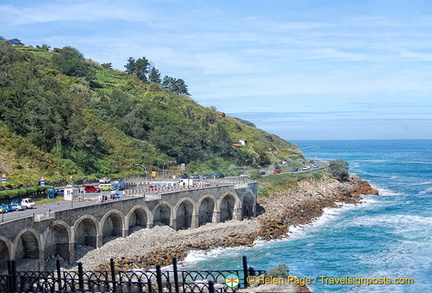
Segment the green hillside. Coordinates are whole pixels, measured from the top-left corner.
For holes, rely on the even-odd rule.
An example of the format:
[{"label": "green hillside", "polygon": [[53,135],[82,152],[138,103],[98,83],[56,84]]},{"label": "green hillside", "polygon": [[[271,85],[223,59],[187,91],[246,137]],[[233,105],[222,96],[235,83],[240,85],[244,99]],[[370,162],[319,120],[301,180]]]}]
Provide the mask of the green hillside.
[{"label": "green hillside", "polygon": [[[110,64],[100,64],[84,58],[78,50],[68,47],[49,53],[46,46],[39,48],[10,46],[0,41],[0,172],[7,174],[9,186],[35,184],[40,176],[44,176],[49,183],[72,176],[76,178],[96,178],[101,176],[122,177],[134,174],[143,174],[143,169],[133,167],[132,163],[141,163],[149,171],[160,171],[169,160],[178,164],[170,164],[169,168],[179,169],[180,162],[186,164],[188,173],[201,173],[220,172],[237,175],[241,168],[257,168],[287,160],[295,166],[305,159],[297,147],[274,135],[262,131],[249,122],[222,114],[213,109],[200,106],[189,96],[184,80],[169,77],[161,78],[157,69],[144,66],[145,70],[137,71],[138,66],[143,59],[124,61],[131,65],[126,72],[111,69]],[[248,141],[245,146],[234,146],[241,139]]]}]

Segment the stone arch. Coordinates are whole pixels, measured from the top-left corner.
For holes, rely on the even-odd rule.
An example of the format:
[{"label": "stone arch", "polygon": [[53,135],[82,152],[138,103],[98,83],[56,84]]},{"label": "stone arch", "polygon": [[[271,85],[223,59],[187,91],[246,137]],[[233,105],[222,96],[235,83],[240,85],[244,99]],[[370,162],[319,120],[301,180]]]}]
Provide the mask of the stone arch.
[{"label": "stone arch", "polygon": [[164,201],[161,201],[154,207],[153,212],[153,220],[155,225],[165,225],[169,226],[171,223],[172,215],[172,207],[168,202]]},{"label": "stone arch", "polygon": [[184,198],[177,203],[174,209],[175,211],[176,219],[175,228],[178,230],[183,229],[187,229],[192,227],[193,221],[194,209],[194,205],[193,201],[189,198]]},{"label": "stone arch", "polygon": [[213,222],[213,217],[215,212],[217,200],[211,195],[206,195],[202,197],[201,197],[197,204],[198,210],[198,226],[200,226]]},{"label": "stone arch", "polygon": [[124,216],[120,211],[116,210],[111,210],[105,214],[102,218],[100,222],[100,231],[102,231],[103,242],[107,242],[108,237],[118,237],[123,235],[123,231],[124,223],[125,223]]},{"label": "stone arch", "polygon": [[98,238],[99,232],[98,228],[97,221],[94,217],[90,215],[86,215],[81,217],[75,222],[73,232],[75,246],[90,246],[94,248],[98,248]]},{"label": "stone arch", "polygon": [[133,207],[128,213],[125,218],[126,223],[128,227],[128,232],[129,234],[138,229],[150,227],[151,223],[153,223],[153,217],[148,207],[142,205],[138,205],[138,206]]},{"label": "stone arch", "polygon": [[5,236],[0,236],[0,272],[5,271],[7,271],[7,261],[11,260],[11,244],[10,240],[4,237]]},{"label": "stone arch", "polygon": [[15,259],[17,267],[17,269],[24,270],[28,268],[40,268],[39,261],[41,258],[41,248],[40,235],[33,229],[27,229],[22,230],[17,236],[14,242],[14,255],[12,255],[12,259]]},{"label": "stone arch", "polygon": [[60,256],[64,260],[71,261],[70,248],[69,246],[71,237],[71,229],[65,222],[61,221],[54,221],[46,230],[44,234],[44,244],[45,257],[46,259],[51,256]]},{"label": "stone arch", "polygon": [[243,196],[242,203],[242,219],[246,218],[250,218],[254,216],[255,197],[251,194],[253,193],[248,192]]},{"label": "stone arch", "polygon": [[237,196],[230,193],[226,193],[220,198],[219,202],[220,218],[220,222],[231,221],[229,220],[235,219],[236,214],[235,214],[237,209],[238,209],[239,204],[239,200]]}]

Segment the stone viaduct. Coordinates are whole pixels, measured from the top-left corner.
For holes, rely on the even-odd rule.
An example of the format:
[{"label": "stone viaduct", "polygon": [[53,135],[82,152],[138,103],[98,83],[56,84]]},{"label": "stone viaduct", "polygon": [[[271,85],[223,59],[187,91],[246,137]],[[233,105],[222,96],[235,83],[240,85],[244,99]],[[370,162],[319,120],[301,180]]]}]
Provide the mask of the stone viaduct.
[{"label": "stone viaduct", "polygon": [[234,219],[240,220],[256,215],[256,205],[257,183],[245,183],[243,184],[223,184],[195,189],[188,189],[148,195],[142,194],[129,198],[76,208],[53,212],[41,217],[31,216],[0,224],[0,271],[7,269],[7,260],[16,260],[17,270],[44,270],[45,259],[54,256],[59,256],[69,262],[74,262],[76,248],[81,245],[91,246],[96,249],[102,246],[106,237],[126,237],[139,228],[151,228],[155,225],[168,225],[177,230],[182,229],[195,228],[210,222],[215,223],[228,221]]}]

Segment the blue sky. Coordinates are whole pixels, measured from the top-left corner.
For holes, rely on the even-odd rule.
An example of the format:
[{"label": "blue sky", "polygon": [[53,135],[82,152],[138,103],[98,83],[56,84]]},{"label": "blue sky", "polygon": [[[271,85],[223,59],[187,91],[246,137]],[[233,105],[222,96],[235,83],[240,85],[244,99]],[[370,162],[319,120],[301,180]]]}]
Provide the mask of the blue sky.
[{"label": "blue sky", "polygon": [[162,74],[184,79],[194,100],[204,106],[215,106],[219,111],[251,121],[264,130],[278,135],[287,140],[324,139],[432,139],[432,1],[370,0],[260,0],[209,0],[205,1],[193,0],[84,0],[1,0],[0,5],[0,37],[21,39],[26,45],[48,45],[59,48],[71,46],[79,50],[85,57],[101,63],[111,62],[115,69],[123,70],[129,57],[150,59]]}]

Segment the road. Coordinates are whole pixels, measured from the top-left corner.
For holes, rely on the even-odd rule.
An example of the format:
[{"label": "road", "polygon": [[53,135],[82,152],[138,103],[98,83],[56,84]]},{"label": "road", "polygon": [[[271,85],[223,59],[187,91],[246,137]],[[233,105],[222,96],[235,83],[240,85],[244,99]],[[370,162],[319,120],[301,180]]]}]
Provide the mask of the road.
[{"label": "road", "polygon": [[[7,221],[14,220],[34,215],[39,216],[39,215],[48,216],[50,212],[55,212],[74,208],[102,204],[98,197],[102,194],[109,196],[111,192],[96,193],[80,193],[78,197],[72,201],[67,200],[63,200],[63,197],[56,197],[60,200],[43,204],[37,204],[34,209],[30,209],[5,213],[0,214],[0,223]],[[144,185],[144,182],[138,181],[136,187],[124,190],[125,191],[117,191],[120,195],[120,199],[114,199],[117,200],[125,200],[133,198],[142,197],[153,199],[161,194],[169,192],[176,191],[181,187],[177,186],[167,187],[165,185],[168,181],[154,181],[152,185],[161,185],[157,188],[150,188]],[[189,185],[181,188],[189,189]],[[202,187],[211,185],[211,183],[206,182],[209,184]],[[224,183],[217,183],[220,185]]]},{"label": "road", "polygon": [[[100,193],[80,193],[80,199],[76,199],[72,201],[66,201],[60,196],[58,201],[42,204],[37,204],[35,209],[30,209],[22,211],[17,211],[6,213],[2,213],[0,217],[0,222],[3,222],[23,218],[29,216],[43,214],[49,216],[49,213],[59,211],[70,209],[77,207],[83,207],[85,206],[101,204],[102,202],[98,201]],[[125,192],[120,191],[121,196],[120,200],[133,198],[139,196],[143,196],[143,194],[152,194],[166,192],[170,190],[150,189],[140,191],[140,195],[130,193],[137,189],[127,189]],[[326,161],[314,159],[314,163],[310,163],[310,165],[317,165],[317,168],[312,167],[308,170],[303,170],[299,167],[299,171],[295,172],[288,171],[279,173],[280,174],[307,173],[326,168],[330,164]],[[232,180],[232,183],[245,181],[248,178],[237,176],[228,177]],[[212,182],[213,184],[217,183],[216,180],[204,180],[208,183]],[[219,184],[223,184],[223,180],[220,181]],[[156,181],[153,183],[157,184],[160,183]],[[108,195],[109,191],[104,193]]]}]

